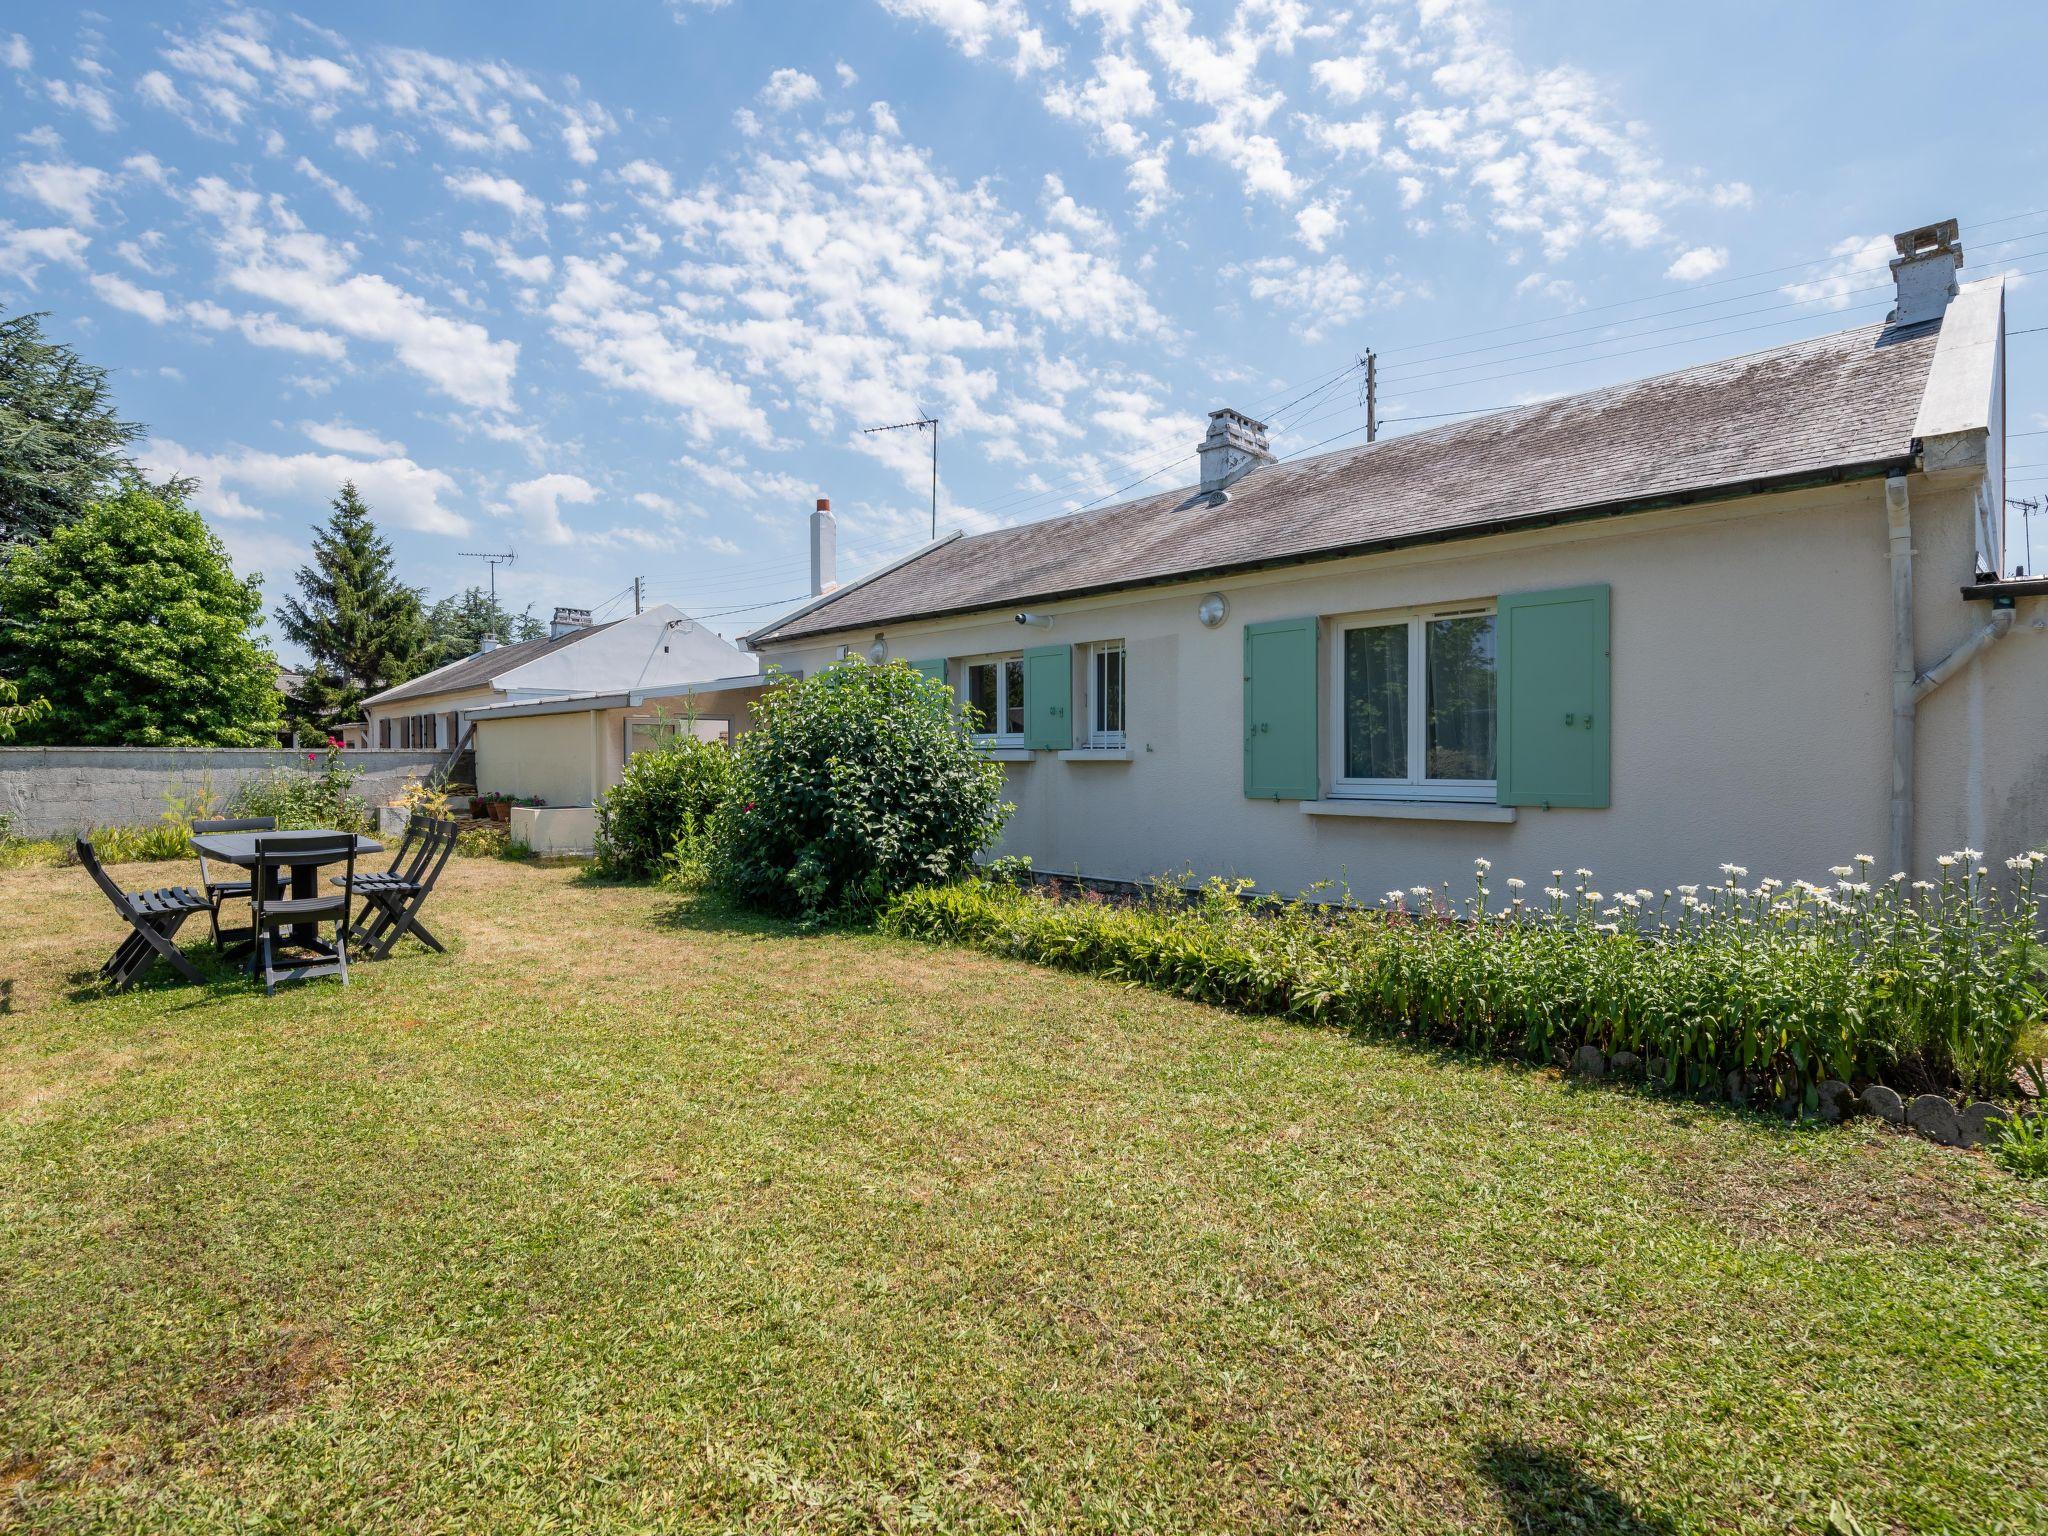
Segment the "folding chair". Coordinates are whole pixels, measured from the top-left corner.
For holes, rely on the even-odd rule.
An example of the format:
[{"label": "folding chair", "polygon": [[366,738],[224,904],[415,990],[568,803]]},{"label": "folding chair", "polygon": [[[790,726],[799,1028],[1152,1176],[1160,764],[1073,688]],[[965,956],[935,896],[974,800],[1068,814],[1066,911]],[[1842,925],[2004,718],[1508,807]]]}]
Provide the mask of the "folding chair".
[{"label": "folding chair", "polygon": [[406,842],[411,843],[415,829],[421,834],[409,867],[402,863],[406,844],[401,844],[400,855],[387,871],[351,877],[354,891],[362,897],[367,919],[354,934],[363,958],[386,959],[398,940],[409,932],[437,954],[446,950],[419,918],[419,910],[431,892],[456,845],[459,830],[453,820],[415,817],[407,828]]},{"label": "folding chair", "polygon": [[[357,838],[350,832],[272,833],[257,839],[251,898],[257,949],[253,968],[259,972],[267,993],[274,993],[277,981],[337,975],[347,984],[347,943],[352,914],[352,883]],[[339,862],[347,866],[338,893],[322,895],[317,886],[317,867]],[[318,939],[318,925],[328,920],[336,924],[332,944]],[[289,953],[278,933],[289,928]],[[284,894],[288,877],[293,894]]]},{"label": "folding chair", "polygon": [[[212,938],[217,949],[221,947],[220,913],[225,903],[231,900],[249,900],[253,882],[236,866],[227,866],[236,872],[229,878],[216,879],[205,855],[200,854],[201,888],[209,899],[209,915]],[[223,818],[195,821],[190,829],[194,835],[241,832],[268,832],[276,830],[276,817]],[[254,937],[253,924],[248,937]]]},{"label": "folding chair", "polygon": [[186,979],[197,983],[203,978],[173,942],[176,934],[187,918],[210,909],[209,899],[188,887],[172,887],[136,893],[124,893],[106,872],[89,840],[78,838],[75,847],[81,864],[132,929],[99,970],[116,990],[128,990],[159,959],[165,960]]}]

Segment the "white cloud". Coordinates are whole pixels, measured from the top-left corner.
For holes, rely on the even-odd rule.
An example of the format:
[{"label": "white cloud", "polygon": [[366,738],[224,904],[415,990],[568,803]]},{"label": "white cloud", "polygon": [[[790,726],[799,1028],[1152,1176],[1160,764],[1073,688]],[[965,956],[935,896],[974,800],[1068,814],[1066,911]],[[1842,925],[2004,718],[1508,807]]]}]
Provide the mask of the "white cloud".
[{"label": "white cloud", "polygon": [[1042,30],[1033,25],[1021,0],[880,0],[883,9],[900,18],[934,25],[943,30],[964,55],[977,58],[1000,46],[1008,48],[1011,70],[1020,77],[1050,67],[1059,60],[1059,52],[1046,43]]},{"label": "white cloud", "polygon": [[1686,250],[1673,260],[1666,269],[1665,276],[1672,281],[1683,283],[1697,283],[1724,269],[1728,263],[1728,251],[1723,247],[1700,246]]},{"label": "white cloud", "polygon": [[33,66],[33,51],[27,40],[18,32],[0,42],[0,65],[15,71],[27,71]]},{"label": "white cloud", "polygon": [[119,126],[120,121],[105,90],[95,85],[52,78],[44,82],[45,93],[56,106],[80,113],[99,131],[110,132]]},{"label": "white cloud", "polygon": [[472,169],[459,175],[444,176],[444,184],[458,196],[493,203],[507,210],[518,225],[530,229],[540,228],[545,219],[543,204],[515,179]]},{"label": "white cloud", "polygon": [[1255,259],[1225,274],[1242,277],[1250,297],[1289,314],[1304,340],[1314,343],[1364,315],[1371,308],[1389,308],[1428,291],[1392,275],[1377,277],[1356,271],[1339,255],[1314,265],[1286,256]]},{"label": "white cloud", "polygon": [[363,159],[372,159],[377,155],[381,141],[378,131],[370,124],[357,124],[339,131],[333,136],[336,146]]},{"label": "white cloud", "polygon": [[781,68],[774,71],[758,95],[758,99],[772,110],[785,111],[805,102],[819,99],[822,93],[818,81],[807,73],[791,68]]},{"label": "white cloud", "polygon": [[1320,253],[1325,250],[1330,238],[1344,228],[1344,221],[1330,202],[1320,201],[1305,206],[1296,213],[1296,237],[1311,250]]},{"label": "white cloud", "polygon": [[1880,296],[1858,291],[1883,286],[1887,263],[1895,251],[1891,238],[1883,235],[1851,236],[1838,241],[1830,249],[1830,259],[1819,265],[1821,270],[1803,279],[1782,285],[1781,291],[1798,302],[1819,304],[1831,309],[1843,309],[1859,298],[1867,301]]},{"label": "white cloud", "polygon": [[1318,59],[1310,67],[1311,77],[1319,88],[1336,101],[1349,105],[1383,89],[1385,81],[1375,60],[1367,54]]},{"label": "white cloud", "polygon": [[101,300],[115,307],[138,315],[154,324],[162,324],[172,318],[173,308],[161,291],[143,288],[115,274],[93,274],[90,284]]},{"label": "white cloud", "polygon": [[574,505],[588,504],[598,499],[598,489],[581,477],[573,474],[551,473],[509,486],[507,496],[512,509],[524,518],[532,536],[547,544],[562,545],[574,543],[578,535],[561,517],[563,503]]},{"label": "white cloud", "polygon": [[18,163],[9,174],[8,185],[13,191],[38,201],[76,227],[91,227],[97,223],[95,201],[109,192],[113,179],[105,172],[95,167],[55,161]]},{"label": "white cloud", "polygon": [[406,456],[403,443],[382,438],[367,429],[337,419],[326,422],[302,421],[299,425],[304,435],[317,446],[339,453],[368,458],[391,459]]},{"label": "white cloud", "polygon": [[371,209],[349,187],[317,167],[307,157],[299,156],[295,166],[296,171],[327,192],[341,209],[360,222],[368,223],[372,217]]},{"label": "white cloud", "polygon": [[187,475],[201,482],[195,500],[201,510],[225,519],[252,520],[266,518],[265,505],[275,505],[297,518],[329,500],[343,481],[352,479],[378,519],[423,533],[458,534],[468,531],[469,521],[448,504],[459,494],[455,480],[442,470],[426,467],[402,455],[373,457],[334,453],[280,454],[236,446],[218,454],[195,450],[165,437],[146,442],[137,457],[154,475]]},{"label": "white cloud", "polygon": [[51,263],[80,267],[91,238],[69,227],[20,228],[0,220],[0,274],[14,276],[32,289],[43,266]]}]

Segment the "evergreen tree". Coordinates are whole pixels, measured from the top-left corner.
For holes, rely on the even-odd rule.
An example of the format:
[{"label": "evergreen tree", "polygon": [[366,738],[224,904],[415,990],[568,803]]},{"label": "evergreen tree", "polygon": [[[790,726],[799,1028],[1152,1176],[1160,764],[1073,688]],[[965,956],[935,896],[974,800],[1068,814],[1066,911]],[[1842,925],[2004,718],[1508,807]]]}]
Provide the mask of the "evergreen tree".
[{"label": "evergreen tree", "polygon": [[125,453],[146,429],[116,415],[106,369],[84,362],[69,347],[44,339],[40,314],[30,313],[0,320],[0,558],[9,546],[30,544],[82,515],[89,504],[131,486],[147,490],[160,500],[181,501],[192,483],[176,479],[151,487]]},{"label": "evergreen tree", "polygon": [[308,654],[314,664],[295,699],[287,700],[287,714],[302,731],[317,734],[361,717],[363,699],[415,676],[422,669],[428,637],[421,592],[397,581],[390,546],[380,535],[353,482],[343,483],[326,524],[314,533],[313,560],[295,574],[299,595],[287,596],[274,615],[284,635]]},{"label": "evergreen tree", "polygon": [[493,637],[503,643],[515,643],[544,637],[547,629],[527,610],[513,614],[485,588],[472,586],[459,595],[439,599],[430,610],[427,623],[431,635],[429,667],[439,666],[477,653],[486,637]]},{"label": "evergreen tree", "polygon": [[262,610],[259,577],[237,578],[224,548],[195,511],[135,487],[92,506],[41,541],[18,550],[0,570],[0,610],[11,622],[0,626],[0,669],[27,697],[48,699],[49,709],[38,719],[19,723],[18,737],[24,744],[257,746],[274,744],[280,724],[275,661],[256,638]]}]

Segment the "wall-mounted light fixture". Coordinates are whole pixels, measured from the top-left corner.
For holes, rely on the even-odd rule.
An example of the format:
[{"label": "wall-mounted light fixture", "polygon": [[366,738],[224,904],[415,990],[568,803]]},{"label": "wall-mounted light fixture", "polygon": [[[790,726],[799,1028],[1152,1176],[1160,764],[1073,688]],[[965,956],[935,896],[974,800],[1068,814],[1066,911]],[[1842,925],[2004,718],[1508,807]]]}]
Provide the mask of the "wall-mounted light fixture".
[{"label": "wall-mounted light fixture", "polygon": [[887,661],[888,650],[884,634],[878,631],[867,654],[870,661],[875,664],[880,665]]},{"label": "wall-mounted light fixture", "polygon": [[1051,627],[1053,620],[1051,615],[1018,612],[1014,616],[1015,622],[1022,626],[1045,628]]},{"label": "wall-mounted light fixture", "polygon": [[1222,593],[1211,593],[1204,596],[1198,604],[1197,615],[1199,622],[1206,628],[1214,629],[1221,625],[1228,614],[1229,603]]}]

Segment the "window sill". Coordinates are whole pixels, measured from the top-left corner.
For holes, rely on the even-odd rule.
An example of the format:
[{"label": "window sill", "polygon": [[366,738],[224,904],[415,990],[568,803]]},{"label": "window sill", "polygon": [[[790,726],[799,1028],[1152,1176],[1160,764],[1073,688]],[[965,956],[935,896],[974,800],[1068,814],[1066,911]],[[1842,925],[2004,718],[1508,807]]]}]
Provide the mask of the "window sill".
[{"label": "window sill", "polygon": [[1094,763],[1129,762],[1134,761],[1135,752],[1128,748],[1080,748],[1058,752],[1058,759],[1063,762]]},{"label": "window sill", "polygon": [[984,760],[1008,763],[1028,763],[1035,759],[1036,753],[1034,749],[1006,746],[982,746],[977,749]]},{"label": "window sill", "polygon": [[1469,802],[1355,798],[1306,801],[1299,803],[1305,815],[1347,818],[1399,819],[1511,824],[1518,820],[1517,808],[1488,802]]}]

